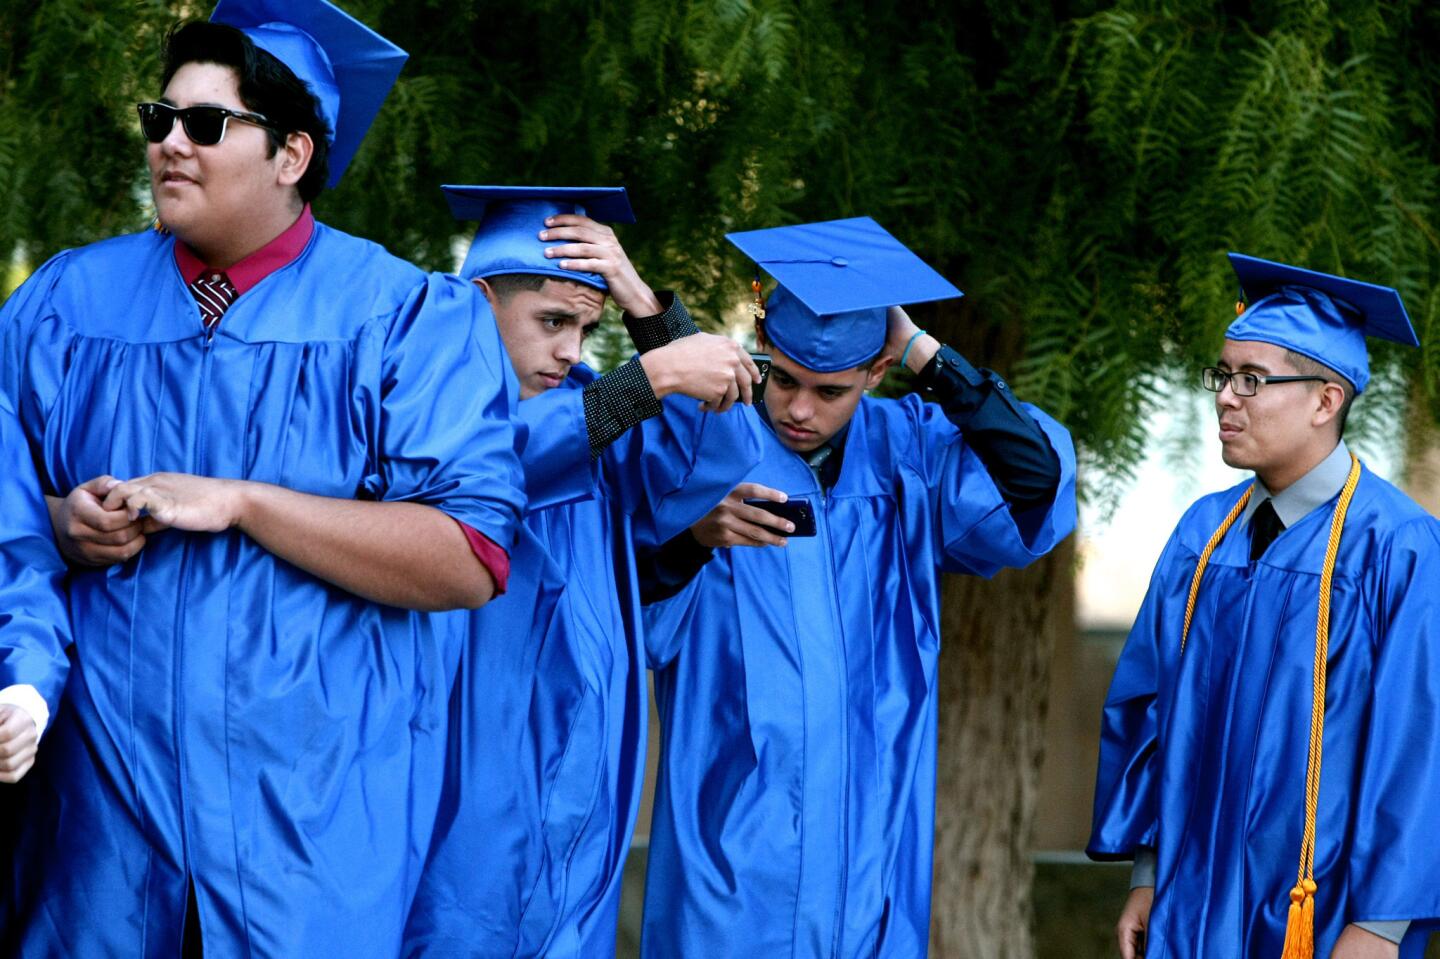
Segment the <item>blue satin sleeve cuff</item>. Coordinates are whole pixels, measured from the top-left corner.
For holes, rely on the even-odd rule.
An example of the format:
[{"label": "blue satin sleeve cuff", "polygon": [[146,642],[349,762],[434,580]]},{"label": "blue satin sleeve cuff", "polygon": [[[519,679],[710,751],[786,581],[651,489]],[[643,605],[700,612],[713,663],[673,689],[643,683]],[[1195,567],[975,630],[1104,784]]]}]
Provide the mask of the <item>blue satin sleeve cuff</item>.
[{"label": "blue satin sleeve cuff", "polygon": [[380,417],[380,460],[368,485],[377,499],[414,501],[437,507],[506,549],[511,545],[526,501],[519,455],[525,435],[516,425],[518,386],[487,302],[474,286],[451,276],[432,273],[396,319],[386,339]]}]

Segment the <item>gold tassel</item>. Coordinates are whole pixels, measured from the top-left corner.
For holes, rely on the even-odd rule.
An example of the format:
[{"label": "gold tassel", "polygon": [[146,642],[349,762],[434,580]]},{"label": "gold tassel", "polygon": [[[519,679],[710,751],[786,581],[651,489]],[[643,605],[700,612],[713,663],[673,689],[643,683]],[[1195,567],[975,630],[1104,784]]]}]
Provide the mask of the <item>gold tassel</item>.
[{"label": "gold tassel", "polygon": [[1291,902],[1288,913],[1285,937],[1281,959],[1314,959],[1314,896],[1317,886],[1313,879],[1305,879],[1292,888],[1290,895]]},{"label": "gold tassel", "polygon": [[[1291,891],[1281,959],[1314,959],[1315,896],[1317,887],[1314,877],[1315,847],[1325,711],[1331,593],[1334,569],[1347,512],[1361,474],[1359,460],[1352,453],[1349,473],[1334,510],[1319,591],[1315,647],[1313,663],[1313,688],[1305,803],[1305,815],[1297,882]],[[1202,578],[1212,553],[1239,516],[1251,494],[1253,485],[1238,501],[1213,535],[1202,552],[1191,582],[1180,646],[1183,655]]]}]

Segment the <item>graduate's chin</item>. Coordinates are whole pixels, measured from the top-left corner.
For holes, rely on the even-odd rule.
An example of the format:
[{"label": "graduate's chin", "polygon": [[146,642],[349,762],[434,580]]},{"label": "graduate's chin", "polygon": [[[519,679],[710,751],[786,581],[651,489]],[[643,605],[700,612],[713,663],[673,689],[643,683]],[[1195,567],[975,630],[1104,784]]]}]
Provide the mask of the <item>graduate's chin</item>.
[{"label": "graduate's chin", "polygon": [[1242,451],[1237,449],[1227,441],[1222,440],[1221,453],[1222,460],[1228,467],[1239,469],[1249,469],[1252,465],[1252,459],[1244,455]]}]

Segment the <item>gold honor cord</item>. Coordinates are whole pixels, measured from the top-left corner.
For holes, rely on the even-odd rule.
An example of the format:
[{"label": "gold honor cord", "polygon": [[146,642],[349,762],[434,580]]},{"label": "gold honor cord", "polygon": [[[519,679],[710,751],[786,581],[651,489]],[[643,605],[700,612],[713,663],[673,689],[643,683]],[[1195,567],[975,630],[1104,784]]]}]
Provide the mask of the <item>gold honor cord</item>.
[{"label": "gold honor cord", "polygon": [[[1315,839],[1323,739],[1327,672],[1330,606],[1333,573],[1346,515],[1360,476],[1360,464],[1352,452],[1350,470],[1334,510],[1320,582],[1312,682],[1312,703],[1306,784],[1305,819],[1297,882],[1289,893],[1290,903],[1281,959],[1314,959],[1314,897],[1318,887],[1314,879]],[[1214,550],[1242,512],[1253,491],[1253,485],[1241,497],[1208,542],[1201,555],[1191,583],[1181,641],[1182,655],[1190,627],[1203,573]]]}]

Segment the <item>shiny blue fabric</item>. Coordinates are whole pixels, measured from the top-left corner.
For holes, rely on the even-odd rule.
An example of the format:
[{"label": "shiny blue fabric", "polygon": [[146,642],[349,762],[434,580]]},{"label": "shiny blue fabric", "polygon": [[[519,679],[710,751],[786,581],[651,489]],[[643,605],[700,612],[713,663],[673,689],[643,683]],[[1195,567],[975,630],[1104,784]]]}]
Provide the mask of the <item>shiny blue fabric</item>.
[{"label": "shiny blue fabric", "polygon": [[[1222,956],[1279,957],[1300,854],[1319,583],[1334,501],[1285,529],[1256,563],[1248,562],[1249,540],[1243,527],[1233,528],[1213,554],[1204,578],[1184,656],[1179,645],[1189,584],[1201,551],[1245,486],[1203,497],[1185,514],[1157,563],[1146,598],[1119,660],[1104,712],[1091,856],[1103,859],[1130,858],[1138,844],[1158,846],[1156,897],[1149,927],[1147,959]],[[1315,956],[1328,956],[1346,922],[1440,919],[1440,803],[1440,589],[1440,526],[1399,490],[1365,470],[1350,507],[1334,573],[1323,752],[1317,826]],[[1401,955],[1422,955],[1424,933],[1417,929],[1405,938]]]},{"label": "shiny blue fabric", "polygon": [[601,274],[562,269],[558,260],[545,257],[545,250],[559,241],[541,241],[538,235],[545,227],[546,217],[572,214],[587,215],[584,206],[562,200],[536,199],[490,203],[484,219],[478,228],[458,275],[467,280],[513,274],[545,276],[582,283],[608,293],[608,283]]},{"label": "shiny blue fabric", "polygon": [[353,159],[409,56],[406,52],[327,0],[218,0],[210,20],[240,29],[258,46],[286,65],[318,100],[321,115],[328,126],[330,143],[328,187],[336,187]]},{"label": "shiny blue fabric", "polygon": [[65,652],[72,639],[63,586],[66,567],[55,546],[48,514],[23,431],[7,397],[0,393],[0,486],[0,690],[14,684],[31,684],[45,700],[53,716],[57,710],[70,666]]},{"label": "shiny blue fabric", "polygon": [[519,404],[528,437],[523,457],[531,500],[506,596],[467,616],[465,653],[451,705],[452,738],[446,786],[434,844],[407,931],[405,956],[613,958],[621,878],[642,788],[648,707],[633,553],[635,545],[655,546],[688,527],[723,498],[759,459],[761,427],[752,410],[739,408],[723,415],[701,413],[694,399],[667,397],[664,413],[631,429],[593,461],[588,446],[582,393],[595,374],[577,366],[564,385]]},{"label": "shiny blue fabric", "polygon": [[764,325],[767,338],[785,355],[810,370],[826,373],[852,369],[877,357],[885,345],[888,328],[888,308],[873,308],[819,316],[783,285],[776,287],[767,301]]},{"label": "shiny blue fabric", "polygon": [[[76,660],[30,793],[25,829],[7,889],[6,956],[178,956],[189,880],[193,880],[208,958],[282,956],[394,957],[429,840],[442,781],[448,696],[460,644],[434,617],[364,601],[289,565],[238,532],[193,534],[172,530],[156,534],[128,564],[74,572],[69,582]],[[518,389],[483,296],[456,278],[425,274],[372,244],[319,225],[300,257],[236,299],[210,339],[174,262],[174,239],[149,231],[62,253],[37,272],[0,310],[0,376],[15,399],[45,490],[59,494],[98,474],[132,477],[159,470],[258,480],[328,497],[425,502],[509,546],[524,503],[513,415]]]},{"label": "shiny blue fabric", "polygon": [[1238,341],[1259,341],[1290,349],[1334,370],[1349,380],[1357,394],[1364,391],[1369,381],[1368,351],[1363,319],[1352,307],[1319,291],[1303,287],[1286,287],[1257,301],[1232,323],[1226,332],[1226,338]]},{"label": "shiny blue fabric", "polygon": [[645,957],[917,957],[927,953],[936,767],[936,669],[940,643],[941,570],[991,576],[1003,566],[1025,566],[1070,533],[1075,522],[1074,453],[1067,431],[1030,407],[1058,455],[1064,472],[1053,503],[1014,516],[978,458],[938,407],[910,394],[900,401],[863,398],[849,427],[841,472],[833,489],[823,496],[808,465],[766,430],[763,460],[745,479],[813,500],[819,535],[790,539],[786,548],[723,548],[681,592],[646,610],[646,638],[664,733],[649,860],[642,950]]}]

